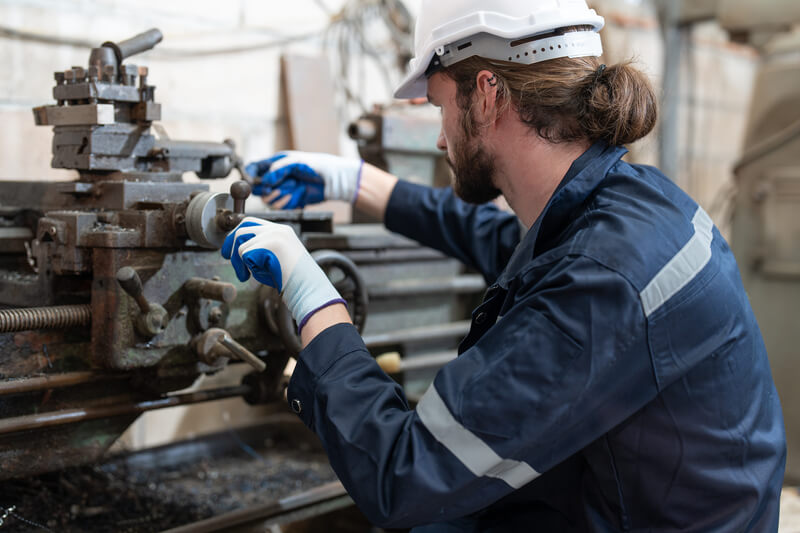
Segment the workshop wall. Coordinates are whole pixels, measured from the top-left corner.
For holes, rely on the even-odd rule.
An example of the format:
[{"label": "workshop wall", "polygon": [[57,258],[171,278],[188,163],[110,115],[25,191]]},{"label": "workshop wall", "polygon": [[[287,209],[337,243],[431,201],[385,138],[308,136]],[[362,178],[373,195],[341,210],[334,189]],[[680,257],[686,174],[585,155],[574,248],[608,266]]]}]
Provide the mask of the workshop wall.
[{"label": "workshop wall", "polygon": [[[605,18],[606,25],[601,32],[604,50],[603,61],[609,64],[630,61],[637,68],[647,74],[654,86],[659,91],[662,84],[664,56],[664,42],[659,25],[658,15],[654,6],[651,2],[624,0],[590,0],[589,4]],[[650,135],[630,146],[629,161],[640,164],[659,165],[659,133],[657,127]]]},{"label": "workshop wall", "polygon": [[735,187],[733,169],[740,158],[744,147],[745,135],[759,57],[752,47],[732,43],[716,22],[705,22],[689,29],[688,44],[682,58],[678,149],[680,166],[675,181],[705,208],[725,236],[729,239]]}]

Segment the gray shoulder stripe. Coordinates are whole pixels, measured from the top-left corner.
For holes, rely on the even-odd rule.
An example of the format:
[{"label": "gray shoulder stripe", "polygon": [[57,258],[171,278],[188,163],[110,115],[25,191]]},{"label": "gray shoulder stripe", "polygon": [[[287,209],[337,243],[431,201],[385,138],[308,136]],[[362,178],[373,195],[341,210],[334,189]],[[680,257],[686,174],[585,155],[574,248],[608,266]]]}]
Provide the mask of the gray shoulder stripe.
[{"label": "gray shoulder stripe", "polygon": [[713,222],[703,209],[698,207],[692,221],[695,232],[691,239],[686,244],[656,275],[640,293],[640,297],[646,317],[654,312],[691,281],[704,268],[711,258],[711,244],[713,237]]},{"label": "gray shoulder stripe", "polygon": [[439,442],[452,453],[477,477],[486,476],[502,480],[515,489],[520,488],[540,475],[527,463],[509,459],[502,459],[482,440],[455,420],[433,384],[432,384],[420,400],[416,410],[423,424],[434,437]]}]

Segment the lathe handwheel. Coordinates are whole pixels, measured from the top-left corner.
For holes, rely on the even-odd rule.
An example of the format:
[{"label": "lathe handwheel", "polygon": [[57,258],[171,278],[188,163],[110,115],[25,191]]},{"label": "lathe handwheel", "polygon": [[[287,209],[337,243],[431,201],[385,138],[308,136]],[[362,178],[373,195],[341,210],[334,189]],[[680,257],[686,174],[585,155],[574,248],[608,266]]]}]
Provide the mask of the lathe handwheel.
[{"label": "lathe handwheel", "polygon": [[232,210],[234,206],[234,200],[228,193],[201,192],[194,197],[188,205],[186,212],[186,229],[190,239],[204,248],[217,249],[221,247],[227,234],[225,230],[219,227],[216,217],[220,210]]},{"label": "lathe handwheel", "polygon": [[[368,297],[367,287],[356,265],[348,258],[339,252],[331,250],[319,250],[311,254],[342,297],[347,303],[348,310],[354,325],[359,333],[363,332],[367,317]],[[297,333],[297,326],[284,303],[273,302],[266,302],[264,306],[268,316],[268,323],[277,328],[277,333],[289,351],[297,355],[302,348],[301,341]],[[274,312],[274,316],[269,316],[270,312]]]}]

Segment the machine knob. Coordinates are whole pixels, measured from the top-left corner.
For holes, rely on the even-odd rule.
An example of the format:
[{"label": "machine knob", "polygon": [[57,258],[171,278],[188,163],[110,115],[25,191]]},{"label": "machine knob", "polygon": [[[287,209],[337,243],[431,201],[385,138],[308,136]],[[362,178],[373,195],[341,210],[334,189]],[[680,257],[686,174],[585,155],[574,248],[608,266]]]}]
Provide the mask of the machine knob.
[{"label": "machine knob", "polygon": [[233,302],[237,295],[237,289],[233,284],[219,281],[200,278],[191,278],[185,282],[184,287],[188,294],[197,299],[203,298],[229,304]]},{"label": "machine knob", "polygon": [[245,202],[252,192],[252,188],[244,179],[233,183],[230,188],[230,193],[234,200],[234,205],[233,209],[234,213],[241,214],[243,215],[245,211]]}]

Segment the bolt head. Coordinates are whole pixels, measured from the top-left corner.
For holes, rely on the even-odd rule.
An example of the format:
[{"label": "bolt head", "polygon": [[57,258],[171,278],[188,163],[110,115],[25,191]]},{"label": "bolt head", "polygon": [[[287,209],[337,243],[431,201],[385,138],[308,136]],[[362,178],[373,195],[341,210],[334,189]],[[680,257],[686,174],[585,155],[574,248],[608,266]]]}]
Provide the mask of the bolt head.
[{"label": "bolt head", "polygon": [[223,313],[220,307],[215,307],[210,310],[208,315],[208,319],[211,324],[218,325],[222,319]]}]

